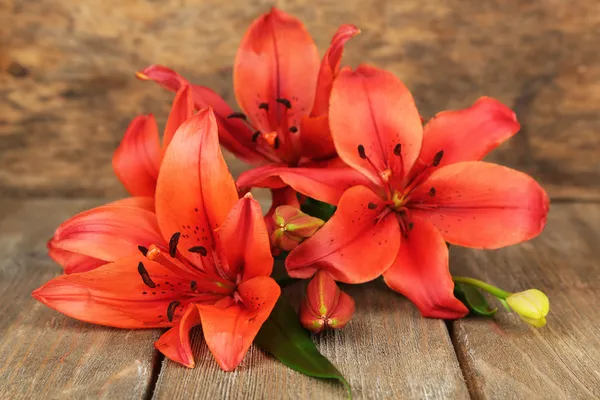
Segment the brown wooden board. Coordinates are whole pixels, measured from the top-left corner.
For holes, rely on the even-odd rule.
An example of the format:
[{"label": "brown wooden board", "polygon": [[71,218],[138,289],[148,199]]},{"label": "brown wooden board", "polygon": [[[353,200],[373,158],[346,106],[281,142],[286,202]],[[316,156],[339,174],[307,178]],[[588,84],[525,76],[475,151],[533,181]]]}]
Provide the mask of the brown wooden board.
[{"label": "brown wooden board", "polygon": [[[386,288],[382,282],[375,282],[370,284],[343,288],[356,300],[357,310],[351,323],[341,331],[329,332],[315,337],[318,348],[338,369],[351,384],[354,398],[383,399],[468,399],[468,392],[456,359],[452,345],[443,321],[422,318],[414,306],[405,299]],[[201,329],[193,333],[192,341],[196,360],[196,368],[191,371],[168,360],[163,363],[154,394],[155,399],[191,398],[198,399],[257,399],[344,398],[346,394],[344,387],[338,383],[311,378],[291,370],[253,346],[239,368],[233,373],[222,372],[218,367],[202,338]],[[296,300],[302,291],[291,289]]]},{"label": "brown wooden board", "polygon": [[[183,1],[49,0],[0,0],[0,193],[13,196],[81,195],[120,196],[123,192],[117,180],[112,176],[110,159],[128,123],[137,113],[156,113],[162,128],[172,96],[153,84],[135,80],[133,72],[155,62],[171,66],[196,83],[210,86],[233,104],[232,65],[238,43],[250,22],[274,3],[270,0],[225,2],[220,0]],[[553,197],[573,197],[600,198],[600,117],[600,4],[597,0],[524,2],[520,0],[463,1],[373,0],[366,6],[364,0],[343,1],[278,1],[281,8],[303,19],[323,53],[338,24],[355,23],[364,32],[349,43],[345,60],[352,66],[364,61],[389,69],[402,78],[413,92],[423,115],[429,117],[442,109],[466,107],[483,95],[495,97],[515,109],[523,125],[523,131],[490,158],[526,171],[541,181]]]},{"label": "brown wooden board", "polygon": [[536,329],[520,322],[518,316],[499,310],[494,319],[465,319],[453,323],[453,339],[457,346],[457,352],[472,395],[476,399],[585,399],[600,398],[600,314],[598,306],[600,302],[600,205],[582,204],[572,205],[560,204],[552,208],[546,230],[540,237],[528,243],[496,251],[452,249],[452,261],[456,273],[476,277],[513,292],[535,287],[545,292],[550,298],[550,310],[546,327]]},{"label": "brown wooden board", "polygon": [[64,316],[35,301],[31,296],[31,292],[43,283],[61,272],[59,267],[52,262],[47,255],[45,243],[60,222],[79,211],[98,205],[98,201],[82,200],[75,201],[53,200],[19,202],[1,200],[0,208],[0,399],[118,399],[141,398],[148,393],[153,375],[156,353],[153,348],[153,342],[160,332],[156,330],[125,331],[86,324]]}]

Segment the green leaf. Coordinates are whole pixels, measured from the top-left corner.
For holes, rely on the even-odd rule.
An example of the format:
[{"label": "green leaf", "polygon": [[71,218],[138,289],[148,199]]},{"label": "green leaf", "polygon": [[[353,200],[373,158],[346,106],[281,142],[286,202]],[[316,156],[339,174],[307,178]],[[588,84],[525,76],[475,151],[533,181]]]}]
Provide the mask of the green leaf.
[{"label": "green leaf", "polygon": [[327,203],[316,200],[311,198],[307,198],[305,202],[301,206],[301,211],[311,216],[319,218],[325,221],[328,221],[334,213],[336,209],[336,207]]},{"label": "green leaf", "polygon": [[274,356],[285,365],[304,374],[312,377],[339,380],[346,388],[350,397],[352,392],[347,381],[335,367],[318,351],[309,334],[301,325],[297,314],[285,298],[280,297],[267,321],[263,324],[254,341],[260,348]]},{"label": "green leaf", "polygon": [[470,315],[475,315],[489,317],[493,316],[496,312],[498,308],[491,309],[485,298],[478,289],[470,285],[461,283],[455,283],[454,294],[470,311]]}]

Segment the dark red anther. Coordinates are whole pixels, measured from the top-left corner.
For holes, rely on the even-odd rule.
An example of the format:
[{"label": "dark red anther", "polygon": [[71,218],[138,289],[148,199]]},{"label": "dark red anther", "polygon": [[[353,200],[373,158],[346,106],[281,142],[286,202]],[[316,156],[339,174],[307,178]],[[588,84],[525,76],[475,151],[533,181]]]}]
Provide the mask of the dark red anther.
[{"label": "dark red anther", "polygon": [[445,151],[441,150],[435,154],[432,164],[432,166],[436,167],[439,165],[444,154],[444,152]]},{"label": "dark red anther", "polygon": [[252,142],[256,142],[261,133],[260,131],[256,131],[252,136]]},{"label": "dark red anther", "polygon": [[176,300],[177,301],[172,301],[169,305],[167,311],[167,315],[169,322],[172,322],[176,308],[181,304],[180,302]]},{"label": "dark red anther", "polygon": [[171,236],[169,243],[169,253],[172,258],[176,257],[177,246],[181,235],[178,231]]},{"label": "dark red anther", "polygon": [[368,208],[371,210],[373,210],[377,208],[377,205],[374,203],[370,203],[372,202],[368,203]]},{"label": "dark red anther", "polygon": [[139,245],[138,248],[138,250],[142,253],[144,257],[146,257],[148,252],[148,248],[147,248],[143,246]]},{"label": "dark red anther", "polygon": [[157,286],[156,285],[152,280],[149,275],[142,262],[139,262],[138,267],[138,272],[140,275],[145,285],[151,288],[155,288]]},{"label": "dark red anther", "polygon": [[429,195],[433,197],[434,196],[436,195],[436,189],[433,187],[431,187],[428,193]]},{"label": "dark red anther", "polygon": [[197,289],[197,282],[193,280],[190,282],[190,286],[191,290],[195,292]]},{"label": "dark red anther", "polygon": [[227,116],[228,119],[235,118],[241,119],[245,121],[247,118],[245,114],[240,112],[235,112]]},{"label": "dark red anther", "polygon": [[298,128],[295,126],[291,126],[289,129],[290,132],[292,133],[296,133],[298,132]]},{"label": "dark red anther", "polygon": [[278,137],[275,137],[273,145],[274,149],[278,149],[280,146],[280,142]]},{"label": "dark red anther", "polygon": [[259,104],[259,109],[263,109],[268,112],[269,108],[269,107],[268,103],[264,103],[264,102]]},{"label": "dark red anther", "polygon": [[187,250],[190,252],[194,253],[198,253],[202,255],[202,256],[206,256],[207,254],[207,249],[203,246],[194,246]]},{"label": "dark red anther", "polygon": [[279,98],[275,100],[277,101],[277,102],[283,105],[288,109],[290,109],[292,106],[290,101],[284,98]]},{"label": "dark red anther", "polygon": [[397,146],[395,146],[393,151],[396,156],[400,156],[401,154],[401,144],[399,143],[397,144],[395,145]]},{"label": "dark red anther", "polygon": [[367,157],[366,155],[364,146],[361,144],[362,145],[358,145],[358,153],[361,159],[366,159]]}]

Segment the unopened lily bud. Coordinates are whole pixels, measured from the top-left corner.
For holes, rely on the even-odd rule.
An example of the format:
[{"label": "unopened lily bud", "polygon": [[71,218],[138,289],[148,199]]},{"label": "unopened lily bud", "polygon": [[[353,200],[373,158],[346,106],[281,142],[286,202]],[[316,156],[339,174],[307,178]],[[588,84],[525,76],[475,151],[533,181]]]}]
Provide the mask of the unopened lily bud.
[{"label": "unopened lily bud", "polygon": [[545,318],[549,311],[549,299],[544,293],[536,289],[530,289],[525,291],[513,294],[506,298],[506,301],[513,311],[517,313],[525,322],[535,327],[543,327],[546,323],[546,318]]},{"label": "unopened lily bud", "polygon": [[273,215],[273,219],[275,224],[271,239],[273,246],[286,251],[290,251],[300,244],[303,240],[311,236],[324,224],[323,220],[308,215],[296,208],[287,205],[283,205],[278,207]]},{"label": "unopened lily bud", "polygon": [[349,322],[355,311],[355,304],[353,299],[347,294],[339,289],[336,283],[327,271],[319,271],[308,284],[306,296],[300,307],[300,320],[302,325],[307,329],[315,333],[318,333],[327,328],[338,329],[342,328]]}]

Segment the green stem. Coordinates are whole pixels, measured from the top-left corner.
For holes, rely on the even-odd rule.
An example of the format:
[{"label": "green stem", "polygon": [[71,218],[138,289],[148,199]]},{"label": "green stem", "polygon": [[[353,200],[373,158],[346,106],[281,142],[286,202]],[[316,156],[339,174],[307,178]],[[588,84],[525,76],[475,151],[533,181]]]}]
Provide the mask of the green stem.
[{"label": "green stem", "polygon": [[500,299],[505,299],[513,294],[503,290],[499,288],[474,278],[457,276],[452,276],[453,281],[456,283],[462,283],[470,285],[476,287],[485,291]]}]

